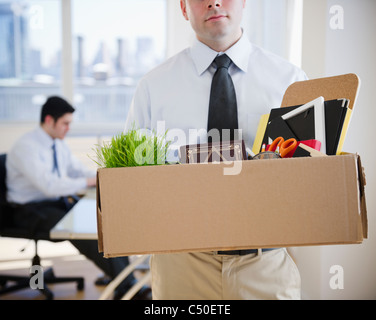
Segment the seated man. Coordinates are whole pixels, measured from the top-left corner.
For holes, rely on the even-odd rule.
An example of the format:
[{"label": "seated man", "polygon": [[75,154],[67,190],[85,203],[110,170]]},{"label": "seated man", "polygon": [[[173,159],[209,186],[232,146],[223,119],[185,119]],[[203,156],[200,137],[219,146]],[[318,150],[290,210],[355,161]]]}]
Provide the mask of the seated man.
[{"label": "seated man", "polygon": [[[7,201],[21,205],[14,214],[14,222],[21,227],[26,227],[32,231],[44,231],[49,232],[75,204],[79,199],[74,195],[88,187],[94,187],[96,183],[95,171],[88,170],[79,160],[72,155],[64,139],[70,127],[75,109],[66,101],[59,97],[50,97],[43,106],[41,112],[41,122],[39,127],[21,137],[11,149],[7,157],[6,165],[7,175]],[[96,240],[69,240],[82,254],[92,261],[109,277],[113,279],[129,264],[128,257],[105,259],[98,251],[98,244]],[[131,273],[118,288],[115,296],[121,297],[136,281]]]}]

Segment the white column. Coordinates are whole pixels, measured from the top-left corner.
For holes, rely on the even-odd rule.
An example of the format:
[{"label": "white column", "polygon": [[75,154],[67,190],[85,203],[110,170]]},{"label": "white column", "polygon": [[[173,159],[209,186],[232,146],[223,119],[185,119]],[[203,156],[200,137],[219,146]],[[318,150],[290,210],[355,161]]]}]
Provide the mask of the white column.
[{"label": "white column", "polygon": [[71,9],[71,0],[61,0],[62,22],[62,85],[62,95],[69,101],[73,104],[73,69],[72,46],[72,32]]}]

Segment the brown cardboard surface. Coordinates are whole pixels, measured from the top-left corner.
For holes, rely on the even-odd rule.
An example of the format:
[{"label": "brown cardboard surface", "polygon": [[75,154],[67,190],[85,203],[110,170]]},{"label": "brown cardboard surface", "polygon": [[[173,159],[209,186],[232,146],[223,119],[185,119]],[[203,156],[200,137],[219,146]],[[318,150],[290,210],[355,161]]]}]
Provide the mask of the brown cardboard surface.
[{"label": "brown cardboard surface", "polygon": [[127,168],[98,169],[97,199],[98,203],[98,230],[100,246],[106,257],[139,254],[274,247],[357,243],[361,243],[366,233],[366,221],[365,203],[362,199],[363,178],[359,177],[358,156],[351,154],[341,156],[249,161],[243,161],[240,175],[222,175],[226,164],[188,164]]},{"label": "brown cardboard surface", "polygon": [[347,74],[336,76],[302,81],[291,84],[286,91],[282,102],[281,107],[300,105],[307,103],[321,96],[323,96],[325,100],[331,100],[345,98],[350,100],[349,107],[352,111],[355,105],[360,86],[360,78],[355,74]]}]

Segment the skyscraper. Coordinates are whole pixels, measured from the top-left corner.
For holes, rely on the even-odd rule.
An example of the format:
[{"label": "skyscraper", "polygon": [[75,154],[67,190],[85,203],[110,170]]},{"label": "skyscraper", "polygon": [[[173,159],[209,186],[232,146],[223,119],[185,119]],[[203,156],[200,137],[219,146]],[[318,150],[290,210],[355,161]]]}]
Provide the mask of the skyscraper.
[{"label": "skyscraper", "polygon": [[27,63],[28,57],[27,53],[28,39],[27,18],[23,14],[26,8],[25,5],[17,3],[0,3],[0,78],[26,78],[29,74],[27,67]]}]

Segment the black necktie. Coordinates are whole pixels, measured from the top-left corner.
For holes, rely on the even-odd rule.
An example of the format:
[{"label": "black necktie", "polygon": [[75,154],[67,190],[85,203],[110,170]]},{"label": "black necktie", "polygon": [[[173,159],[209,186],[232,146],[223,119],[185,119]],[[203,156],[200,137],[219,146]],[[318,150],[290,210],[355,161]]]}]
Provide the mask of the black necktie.
[{"label": "black necktie", "polygon": [[56,146],[55,141],[52,146],[53,154],[53,168],[52,172],[55,172],[56,169],[57,172],[59,177],[60,177],[60,173],[59,171],[57,159]]},{"label": "black necktie", "polygon": [[[231,63],[231,59],[225,54],[217,56],[214,61],[217,66],[217,69],[213,77],[210,96],[208,122],[208,132],[214,128],[219,130],[220,137],[220,141],[234,140],[238,137],[235,134],[235,129],[238,129],[237,103],[234,86],[231,77],[228,72],[228,69]],[[210,133],[209,132],[208,142],[215,142],[215,132],[210,140]],[[225,131],[222,132],[223,129],[230,129],[230,134]]]}]

